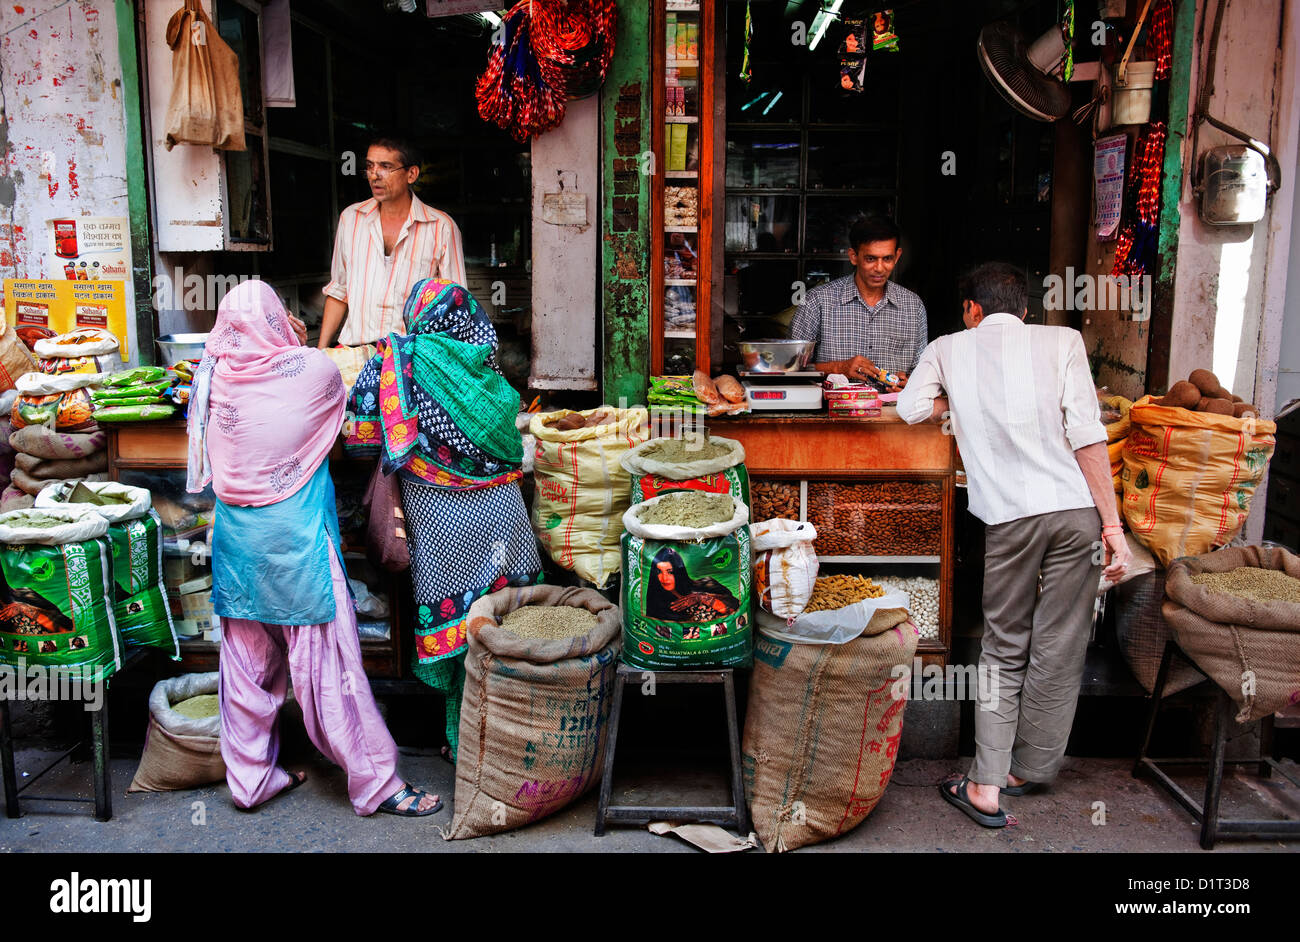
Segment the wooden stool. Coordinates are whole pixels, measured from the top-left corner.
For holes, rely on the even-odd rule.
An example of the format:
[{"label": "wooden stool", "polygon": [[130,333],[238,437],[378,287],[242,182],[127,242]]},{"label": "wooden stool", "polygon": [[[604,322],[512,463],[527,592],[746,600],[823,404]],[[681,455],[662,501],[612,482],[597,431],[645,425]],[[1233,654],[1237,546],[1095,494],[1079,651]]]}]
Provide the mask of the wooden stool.
[{"label": "wooden stool", "polygon": [[[112,816],[112,793],[108,722],[108,681],[104,680],[102,690],[102,698],[98,708],[90,711],[91,743],[93,761],[94,805],[96,821],[109,821]],[[19,795],[81,746],[81,742],[62,752],[20,787],[17,783],[9,702],[0,698],[0,777],[2,781],[6,816],[12,818],[20,817]],[[29,800],[54,801],[90,804],[93,800],[63,796],[25,795]],[[124,657],[119,674],[145,658],[145,651],[136,648]]]},{"label": "wooden stool", "polygon": [[[735,699],[734,674],[733,669],[662,671],[647,671],[620,663],[615,680],[613,701],[604,751],[604,763],[595,830],[595,836],[603,836],[607,824],[646,824],[661,820],[702,822],[735,827],[742,837],[749,835],[750,825],[741,776],[740,739]],[[722,684],[730,750],[732,806],[610,806],[614,765],[625,686],[639,684],[652,678],[655,684]]]},{"label": "wooden stool", "polygon": [[[1200,843],[1203,849],[1212,850],[1218,836],[1265,837],[1292,837],[1300,835],[1300,819],[1223,819],[1219,817],[1222,777],[1226,765],[1255,765],[1260,777],[1268,777],[1273,769],[1298,788],[1300,783],[1268,754],[1271,749],[1272,717],[1264,718],[1261,736],[1262,754],[1258,759],[1225,760],[1228,725],[1234,722],[1235,705],[1227,693],[1215,683],[1216,701],[1215,735],[1211,758],[1151,759],[1148,753],[1172,659],[1175,653],[1199,671],[1199,666],[1172,640],[1166,644],[1154,689],[1144,739],[1132,773],[1135,778],[1148,771],[1160,786],[1186,808],[1201,825]],[[1160,763],[1184,766],[1208,766],[1204,801],[1199,803],[1185,791],[1160,767]]]}]

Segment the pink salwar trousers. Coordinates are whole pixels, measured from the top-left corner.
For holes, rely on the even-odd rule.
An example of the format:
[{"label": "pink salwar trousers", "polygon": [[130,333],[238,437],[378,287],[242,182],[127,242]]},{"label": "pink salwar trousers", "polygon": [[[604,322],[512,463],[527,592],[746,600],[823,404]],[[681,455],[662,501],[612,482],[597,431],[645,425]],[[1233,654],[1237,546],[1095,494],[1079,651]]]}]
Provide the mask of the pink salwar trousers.
[{"label": "pink salwar trousers", "polygon": [[404,787],[404,780],[397,775],[398,749],[380,714],[363,669],[355,613],[341,564],[331,547],[331,568],[336,615],[332,622],[300,627],[221,617],[219,680],[222,755],[227,768],[227,781],[236,806],[253,808],[289,786],[291,778],[277,763],[279,748],[278,714],[284,702],[290,674],[310,740],[323,755],[346,771],[350,799],[357,815],[371,815],[384,800]]}]

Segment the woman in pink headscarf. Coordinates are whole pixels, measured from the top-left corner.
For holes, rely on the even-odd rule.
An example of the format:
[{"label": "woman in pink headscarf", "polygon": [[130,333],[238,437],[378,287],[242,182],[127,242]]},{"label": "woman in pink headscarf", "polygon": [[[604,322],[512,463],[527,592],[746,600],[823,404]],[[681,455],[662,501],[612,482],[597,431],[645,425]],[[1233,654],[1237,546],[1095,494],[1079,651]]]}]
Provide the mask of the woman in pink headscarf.
[{"label": "woman in pink headscarf", "polygon": [[443,807],[436,797],[408,785],[396,774],[397,748],[377,709],[363,671],[354,606],[341,561],[334,491],[326,460],[343,424],[345,389],[337,367],[320,351],[306,348],[273,288],[255,280],[242,283],[224,297],[195,380],[189,415],[189,492],[199,492],[211,481],[217,497],[213,541],[213,607],[222,631],[219,678],[222,753],[235,805],[246,810],[304,782],[304,774],[291,775],[276,764],[279,742],[277,723],[290,673],[309,737],[320,752],[346,770],[350,800],[359,816],[380,812],[422,817]]}]

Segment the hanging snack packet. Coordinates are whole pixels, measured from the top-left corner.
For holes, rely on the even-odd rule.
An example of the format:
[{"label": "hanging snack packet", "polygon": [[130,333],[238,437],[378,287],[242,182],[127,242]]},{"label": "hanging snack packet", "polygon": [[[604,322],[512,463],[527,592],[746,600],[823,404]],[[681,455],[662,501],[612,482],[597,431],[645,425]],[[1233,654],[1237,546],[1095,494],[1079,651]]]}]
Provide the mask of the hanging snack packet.
[{"label": "hanging snack packet", "polygon": [[867,43],[867,20],[862,17],[844,18],[845,32],[839,51],[841,55],[859,56],[865,54],[868,48]]},{"label": "hanging snack packet", "polygon": [[854,94],[859,94],[863,92],[865,78],[866,58],[862,56],[854,57],[845,56],[840,59],[840,83],[841,93],[845,95]]},{"label": "hanging snack packet", "polygon": [[872,52],[893,51],[898,51],[898,38],[894,26],[894,13],[892,9],[877,12],[873,15]]}]

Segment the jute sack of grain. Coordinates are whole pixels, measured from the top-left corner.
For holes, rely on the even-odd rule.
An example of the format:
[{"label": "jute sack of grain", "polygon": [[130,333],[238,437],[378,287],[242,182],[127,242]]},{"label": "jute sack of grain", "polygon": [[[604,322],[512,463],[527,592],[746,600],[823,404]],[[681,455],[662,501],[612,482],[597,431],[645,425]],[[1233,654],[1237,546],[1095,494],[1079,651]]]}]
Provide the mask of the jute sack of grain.
[{"label": "jute sack of grain", "polygon": [[1283,549],[1247,546],[1228,548],[1200,556],[1178,559],[1169,567],[1165,587],[1166,599],[1161,610],[1179,645],[1205,673],[1240,705],[1236,720],[1244,724],[1263,717],[1300,700],[1300,602],[1258,601],[1221,592],[1193,582],[1191,577],[1200,573],[1224,573],[1243,566],[1281,571],[1300,580],[1300,557]]},{"label": "jute sack of grain", "polygon": [[743,741],[743,771],[747,797],[755,829],[768,851],[783,852],[838,836],[858,826],[879,802],[892,775],[901,736],[908,684],[919,636],[904,610],[876,611],[860,636],[843,644],[801,644],[757,634]]},{"label": "jute sack of grain", "polygon": [[150,719],[142,759],[127,792],[167,791],[191,788],[225,780],[226,769],[220,751],[220,715],[192,719],[175,710],[173,706],[193,697],[218,694],[218,673],[185,674],[159,681],[154,687],[149,698]]},{"label": "jute sack of grain", "polygon": [[[1119,648],[1132,674],[1148,693],[1153,693],[1166,644],[1173,636],[1162,614],[1165,592],[1166,570],[1158,568],[1116,585],[1114,591],[1115,628]],[[1163,695],[1169,696],[1200,683],[1204,678],[1197,670],[1179,658],[1172,660]]]},{"label": "jute sack of grain", "polygon": [[1148,547],[1166,568],[1177,557],[1205,553],[1216,545],[1227,543],[1239,532],[1248,515],[1252,498],[1275,447],[1276,424],[1268,421],[1194,412],[1181,408],[1152,405],[1149,395],[1134,403],[1130,411],[1131,428],[1123,449],[1123,513],[1131,532]]},{"label": "jute sack of grain", "polygon": [[[643,408],[622,409],[602,408],[614,416],[614,422],[565,432],[545,424],[555,413],[534,415],[528,432],[536,439],[534,462],[535,495],[531,519],[536,535],[554,562],[600,588],[605,588],[620,569],[621,516],[629,507],[630,477],[619,461],[624,453],[647,439],[648,433],[648,411]],[[585,416],[600,410],[589,410],[580,414]]]},{"label": "jute sack of grain", "polygon": [[[638,504],[667,492],[678,490],[697,490],[713,493],[727,493],[746,505],[751,504],[749,481],[745,465],[745,452],[741,442],[719,437],[692,436],[679,439],[652,439],[626,452],[621,459],[622,466],[631,475],[631,504]],[[668,460],[675,455],[680,455],[680,460]],[[665,448],[674,450],[665,457]]]},{"label": "jute sack of grain", "polygon": [[[621,640],[620,609],[592,590],[543,585],[500,590],[477,600],[467,618],[468,641],[456,773],[454,817],[447,839],[471,838],[505,831],[537,821],[568,805],[598,782]],[[581,607],[597,616],[596,625],[584,635],[562,640],[527,640],[501,626],[500,619],[524,605]]]}]

